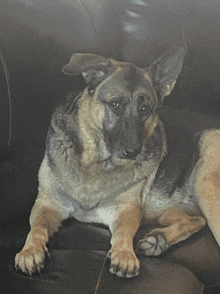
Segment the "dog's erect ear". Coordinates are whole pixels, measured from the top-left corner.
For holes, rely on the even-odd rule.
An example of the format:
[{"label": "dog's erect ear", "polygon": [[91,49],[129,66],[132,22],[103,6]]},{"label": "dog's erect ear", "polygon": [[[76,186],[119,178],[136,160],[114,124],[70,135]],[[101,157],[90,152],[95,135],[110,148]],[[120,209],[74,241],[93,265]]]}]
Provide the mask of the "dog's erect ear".
[{"label": "dog's erect ear", "polygon": [[98,55],[97,54],[79,53],[75,53],[71,58],[69,62],[64,66],[62,70],[64,74],[71,75],[78,75],[82,74],[82,75],[88,84],[97,84],[104,79],[108,72],[111,65],[111,59],[106,58]]},{"label": "dog's erect ear", "polygon": [[186,45],[182,44],[176,44],[166,51],[164,55],[155,61],[151,66],[146,69],[150,76],[152,80],[153,84],[160,99],[163,100],[163,98],[171,93],[174,87],[176,80],[180,73],[182,69],[184,58],[186,54],[187,50]]}]

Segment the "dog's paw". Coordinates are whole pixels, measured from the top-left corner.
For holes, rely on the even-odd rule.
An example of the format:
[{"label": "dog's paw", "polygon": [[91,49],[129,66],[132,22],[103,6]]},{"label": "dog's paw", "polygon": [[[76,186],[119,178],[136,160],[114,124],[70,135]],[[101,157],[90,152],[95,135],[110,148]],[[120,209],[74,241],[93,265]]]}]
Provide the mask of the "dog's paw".
[{"label": "dog's paw", "polygon": [[137,276],[139,273],[140,267],[140,263],[135,254],[133,250],[127,251],[117,251],[113,249],[112,249],[108,252],[108,256],[111,260],[111,263],[109,269],[110,273],[115,274],[119,277],[131,278]]},{"label": "dog's paw", "polygon": [[16,254],[15,259],[15,268],[17,271],[20,270],[24,273],[31,276],[35,273],[40,273],[44,266],[45,255],[45,251],[49,256],[49,253],[47,247],[39,247],[35,247],[23,248],[20,252]]},{"label": "dog's paw", "polygon": [[168,245],[165,238],[164,239],[163,235],[149,235],[151,234],[147,235],[142,239],[139,242],[137,246],[138,246],[138,251],[140,251],[146,255],[149,256],[157,256],[166,251],[168,247]]}]

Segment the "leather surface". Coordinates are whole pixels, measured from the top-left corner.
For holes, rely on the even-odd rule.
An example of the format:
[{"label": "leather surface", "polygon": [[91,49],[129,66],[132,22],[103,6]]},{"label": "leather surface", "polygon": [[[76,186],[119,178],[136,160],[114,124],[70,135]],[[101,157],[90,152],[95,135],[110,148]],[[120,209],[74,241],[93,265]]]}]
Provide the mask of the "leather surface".
[{"label": "leather surface", "polygon": [[[13,267],[15,250],[10,248],[6,249],[1,249],[1,277],[0,282],[2,293],[14,293],[19,294],[34,293],[55,293],[59,294],[64,293],[77,293],[82,294],[93,293],[104,261],[109,248],[110,232],[105,228],[88,224],[84,224],[70,220],[68,225],[64,226],[52,239],[49,244],[51,259],[47,258],[45,268],[41,276],[37,275],[30,277],[25,276],[15,272]],[[197,235],[192,237],[189,243],[190,248],[182,244],[158,258],[139,256],[141,263],[141,272],[139,276],[133,279],[121,279],[113,275],[108,272],[108,262],[105,263],[98,293],[108,294],[117,293],[169,293],[171,292],[177,294],[200,293],[203,288],[202,279],[204,280],[204,274],[195,270],[199,268],[198,260],[202,261],[206,263],[203,268],[207,267],[207,261],[203,254],[207,254],[207,250],[212,250],[217,246],[213,243],[209,248],[205,248],[200,256],[189,255],[191,259],[188,265],[187,260],[183,264],[184,256],[188,256],[190,251],[194,251],[198,252],[199,247],[201,252],[200,243],[203,247],[204,240],[201,244],[201,240],[205,239],[210,245],[209,234],[207,229]],[[212,275],[212,284],[218,281],[219,273],[215,271],[214,265]],[[218,255],[213,254],[208,260],[209,265],[213,263],[214,258],[217,263]]]}]

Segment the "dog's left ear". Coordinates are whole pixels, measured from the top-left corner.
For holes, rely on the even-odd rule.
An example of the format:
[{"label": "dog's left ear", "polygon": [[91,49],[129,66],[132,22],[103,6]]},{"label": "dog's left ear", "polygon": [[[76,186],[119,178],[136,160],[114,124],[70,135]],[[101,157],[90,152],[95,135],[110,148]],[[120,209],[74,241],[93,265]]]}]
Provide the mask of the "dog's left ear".
[{"label": "dog's left ear", "polygon": [[174,45],[166,51],[164,55],[155,61],[151,66],[146,69],[151,78],[152,81],[157,93],[158,97],[163,101],[164,97],[170,95],[175,85],[177,77],[178,77],[182,69],[184,58],[186,54],[187,50],[186,45],[182,44],[181,45],[177,44],[179,45]]},{"label": "dog's left ear", "polygon": [[78,75],[82,74],[82,75],[87,83],[96,85],[100,83],[106,76],[108,73],[111,66],[111,59],[106,58],[98,55],[97,54],[79,53],[74,53],[69,62],[64,66],[62,70],[64,74],[71,75]]}]

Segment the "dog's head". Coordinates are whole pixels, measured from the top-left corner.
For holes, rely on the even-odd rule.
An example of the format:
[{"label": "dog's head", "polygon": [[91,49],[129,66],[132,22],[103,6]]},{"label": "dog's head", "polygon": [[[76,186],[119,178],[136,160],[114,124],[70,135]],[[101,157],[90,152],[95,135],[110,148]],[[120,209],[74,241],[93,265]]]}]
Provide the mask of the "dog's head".
[{"label": "dog's head", "polygon": [[105,143],[109,152],[118,158],[127,159],[135,159],[142,150],[143,146],[144,136],[146,129],[155,113],[157,106],[162,103],[164,97],[170,94],[174,87],[177,78],[181,71],[186,50],[185,45],[173,45],[163,56],[157,60],[149,68],[139,68],[130,63],[123,62],[119,62],[113,59],[109,59],[95,54],[85,54],[77,53],[72,56],[68,64],[63,67],[63,73],[70,75],[82,75],[88,85],[87,90],[87,94],[96,106],[101,104],[102,114],[97,127],[102,129],[104,136]]}]

